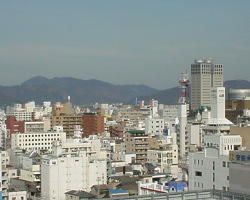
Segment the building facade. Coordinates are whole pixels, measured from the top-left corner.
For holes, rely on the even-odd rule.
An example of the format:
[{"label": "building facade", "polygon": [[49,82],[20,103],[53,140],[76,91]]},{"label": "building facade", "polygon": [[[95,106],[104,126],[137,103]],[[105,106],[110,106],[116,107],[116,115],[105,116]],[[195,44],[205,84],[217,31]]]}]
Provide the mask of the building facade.
[{"label": "building facade", "polygon": [[195,64],[191,64],[191,110],[195,111],[196,110],[200,109],[201,106],[205,106],[210,107],[211,95],[211,87],[222,87],[223,85],[223,65],[221,64],[213,64],[211,60],[207,60],[204,59],[200,60],[195,60]]},{"label": "building facade", "polygon": [[87,137],[94,134],[96,135],[100,134],[100,135],[104,132],[105,128],[104,123],[104,116],[101,116],[95,113],[91,113],[87,114],[84,114],[82,117],[83,136],[83,137]]},{"label": "building facade", "polygon": [[149,142],[149,138],[148,134],[141,130],[131,130],[133,131],[128,131],[124,133],[126,148],[126,153],[136,154],[136,163],[146,163],[147,161],[147,153]]},{"label": "building facade", "polygon": [[236,150],[241,147],[242,143],[242,138],[238,135],[229,135],[212,134],[204,136],[204,150],[200,152],[189,152],[189,176],[188,180],[189,184],[189,190],[211,189],[215,189],[220,190],[229,191],[229,151]]},{"label": "building facade", "polygon": [[250,151],[231,151],[229,155],[230,164],[229,167],[229,190],[230,192],[234,192],[246,194],[250,195],[250,188],[249,184],[250,174]]},{"label": "building facade", "polygon": [[11,143],[11,148],[14,149],[21,148],[19,149],[27,150],[31,150],[48,151],[48,152],[52,151],[52,143],[56,141],[60,141],[62,142],[66,141],[66,133],[61,130],[55,130],[57,131],[44,132],[38,133],[40,132],[30,133],[16,133],[12,134]]}]

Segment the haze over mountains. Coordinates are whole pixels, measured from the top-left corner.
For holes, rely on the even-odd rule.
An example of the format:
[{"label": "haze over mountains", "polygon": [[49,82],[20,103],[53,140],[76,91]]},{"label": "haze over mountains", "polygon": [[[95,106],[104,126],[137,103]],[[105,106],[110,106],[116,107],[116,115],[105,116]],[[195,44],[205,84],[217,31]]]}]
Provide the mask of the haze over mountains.
[{"label": "haze over mountains", "polygon": [[[132,99],[136,97],[140,100],[148,101],[151,99],[157,99],[159,103],[170,104],[176,104],[178,101],[180,91],[178,87],[179,86],[163,90],[158,90],[145,85],[116,85],[93,79],[89,80],[85,80],[68,77],[55,78],[49,79],[41,76],[37,76],[30,79],[17,86],[0,86],[0,102],[25,102],[33,100],[38,104],[40,104],[44,101],[51,101],[52,103],[59,102],[63,102],[67,101],[67,97],[71,95],[71,102],[78,105],[91,104],[96,102],[101,103],[132,103]],[[246,89],[250,88],[250,82],[245,80],[233,80],[229,81],[225,81],[224,84],[227,92],[229,88],[236,89]]]}]

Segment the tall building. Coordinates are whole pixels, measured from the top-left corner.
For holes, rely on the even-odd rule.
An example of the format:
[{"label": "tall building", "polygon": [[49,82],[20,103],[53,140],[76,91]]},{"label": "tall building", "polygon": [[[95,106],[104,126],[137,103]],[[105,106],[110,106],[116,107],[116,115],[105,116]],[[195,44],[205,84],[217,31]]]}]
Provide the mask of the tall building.
[{"label": "tall building", "polygon": [[54,126],[63,126],[63,130],[65,131],[68,138],[73,137],[74,133],[74,126],[77,125],[82,126],[82,116],[80,115],[75,115],[74,113],[74,109],[71,104],[69,100],[68,102],[64,103],[57,102],[57,103],[52,105],[52,116],[50,116],[50,126],[52,130]]},{"label": "tall building", "polygon": [[189,190],[210,189],[214,189],[228,191],[229,189],[229,168],[228,170],[229,162],[229,151],[236,150],[242,147],[242,137],[239,135],[229,135],[230,127],[233,124],[225,118],[225,87],[212,87],[211,90],[211,117],[207,119],[204,126],[202,126],[202,144],[203,150],[196,152],[190,152],[189,155],[189,173],[188,171]]},{"label": "tall building", "polygon": [[104,128],[104,116],[101,116],[96,113],[87,113],[82,116],[82,123],[83,133],[83,137],[87,137],[94,134],[95,135],[101,134],[103,133],[105,129]]},{"label": "tall building", "polygon": [[210,60],[200,59],[202,60],[195,60],[195,64],[191,64],[191,110],[195,111],[196,110],[200,109],[201,106],[205,106],[210,107],[211,97],[211,87],[222,87],[223,85],[223,65],[221,64],[215,64]]},{"label": "tall building", "polygon": [[133,131],[128,131],[124,133],[126,148],[126,153],[132,154],[136,154],[136,163],[146,163],[147,161],[147,153],[149,142],[149,137],[147,133],[144,132],[146,131],[140,130],[131,130]]}]

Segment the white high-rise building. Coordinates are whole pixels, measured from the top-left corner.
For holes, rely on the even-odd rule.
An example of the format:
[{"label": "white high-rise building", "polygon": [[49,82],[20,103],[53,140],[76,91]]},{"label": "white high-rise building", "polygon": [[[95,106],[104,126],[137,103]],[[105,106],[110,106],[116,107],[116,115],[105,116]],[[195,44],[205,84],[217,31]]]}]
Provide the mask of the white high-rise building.
[{"label": "white high-rise building", "polygon": [[69,140],[63,144],[57,141],[53,147],[53,155],[47,157],[43,159],[41,167],[41,197],[50,200],[54,199],[61,200],[65,200],[65,192],[72,190],[83,190],[88,192],[91,190],[91,186],[96,185],[107,184],[107,174],[106,151],[100,150],[101,144],[100,140],[95,136],[90,136],[90,138],[80,142]]},{"label": "white high-rise building", "polygon": [[200,59],[202,60],[195,60],[195,64],[191,64],[191,110],[195,111],[196,110],[200,109],[201,106],[206,106],[210,107],[211,105],[211,87],[222,87],[223,85],[223,65],[221,64],[215,64],[210,60]]}]

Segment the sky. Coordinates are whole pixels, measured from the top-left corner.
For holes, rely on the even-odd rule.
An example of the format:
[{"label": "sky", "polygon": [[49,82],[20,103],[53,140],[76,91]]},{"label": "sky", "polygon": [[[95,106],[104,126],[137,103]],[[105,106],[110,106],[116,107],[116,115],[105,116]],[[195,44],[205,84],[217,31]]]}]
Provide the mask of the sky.
[{"label": "sky", "polygon": [[157,89],[167,89],[178,85],[179,74],[184,71],[190,71],[190,64],[194,63],[194,59],[212,59],[214,63],[223,64],[224,70],[224,80],[231,80],[240,79],[249,80],[250,70],[250,0],[244,0],[148,0],[44,0],[40,1],[28,0],[9,0],[0,2],[0,86],[7,86],[18,85],[35,76],[43,76],[48,78],[59,77],[72,77],[85,80],[96,79],[117,85],[130,84],[144,84]]}]

